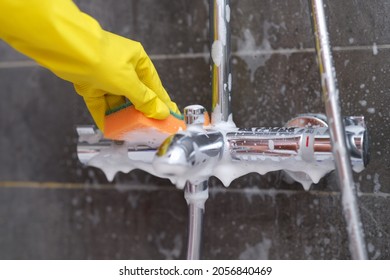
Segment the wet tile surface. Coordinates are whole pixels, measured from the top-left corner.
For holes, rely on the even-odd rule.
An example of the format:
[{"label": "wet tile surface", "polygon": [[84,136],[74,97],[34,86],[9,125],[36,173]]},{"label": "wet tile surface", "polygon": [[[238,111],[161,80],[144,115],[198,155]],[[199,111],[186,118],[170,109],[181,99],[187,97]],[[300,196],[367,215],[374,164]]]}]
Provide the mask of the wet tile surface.
[{"label": "wet tile surface", "polygon": [[327,11],[331,42],[335,46],[374,46],[374,44],[388,44],[390,40],[390,36],[388,30],[390,19],[386,16],[390,11],[390,3],[387,1],[376,0],[370,1],[346,1],[329,0],[324,1]]},{"label": "wet tile surface", "polygon": [[208,1],[171,1],[167,0],[157,1],[152,0],[142,1],[137,0],[133,1],[119,0],[121,1],[93,1],[79,0],[80,9],[96,18],[101,24],[104,29],[141,42],[148,53],[153,54],[197,53],[207,51],[209,45],[208,36]]},{"label": "wet tile surface", "polygon": [[[9,188],[0,187],[0,259],[184,259],[186,254],[187,208],[182,193],[169,186],[139,186],[145,190],[129,190],[124,186],[118,186],[114,189],[73,189],[64,184],[63,189]],[[257,188],[246,192],[238,192],[214,188],[206,205],[203,259],[346,259],[350,258],[344,220],[341,212],[339,195],[335,193],[319,192],[263,191]],[[376,197],[374,202],[371,196],[360,197],[362,218],[365,229],[370,259],[390,259],[390,245],[383,241],[389,234],[389,226],[388,215],[382,218],[382,210],[389,202],[389,198],[384,196]]]},{"label": "wet tile surface", "polygon": [[74,142],[75,132],[75,125],[87,122],[92,123],[80,96],[76,95],[71,84],[60,80],[46,70],[38,67],[30,67],[28,68],[0,69],[0,83],[5,85],[0,91],[4,98],[0,105],[1,124],[0,129],[0,148],[2,156],[0,160],[0,180],[45,181],[68,181],[72,176],[72,170],[77,162],[74,154],[76,146]]},{"label": "wet tile surface", "polygon": [[287,1],[280,0],[274,1],[266,1],[245,0],[241,1],[231,1],[231,11],[232,47],[234,51],[264,50],[290,48],[296,49],[312,47],[314,38],[312,36],[311,25],[309,15],[309,8],[306,1],[297,0]]},{"label": "wet tile surface", "polygon": [[[97,169],[84,167],[77,161],[75,125],[93,123],[83,103],[71,85],[39,67],[15,67],[14,61],[30,61],[0,41],[0,147],[0,259],[185,259],[187,211],[182,192],[177,190],[167,180],[159,179],[141,171],[117,175],[112,186],[108,185],[103,173]],[[272,172],[263,176],[253,173],[236,179],[226,191],[218,179],[210,178],[212,190],[206,209],[203,259],[350,259],[348,244],[335,173],[328,174],[307,193],[298,183],[287,183],[283,172]],[[282,126],[290,119],[301,113],[324,111],[309,15],[308,1],[231,0],[233,100],[234,121],[240,127],[267,126]],[[361,194],[358,198],[370,259],[390,259],[388,208],[390,187],[389,118],[390,88],[388,76],[389,13],[390,5],[385,1],[330,1],[325,1],[340,93],[341,106],[345,115],[364,115],[370,135],[371,161],[366,170],[354,176]],[[77,0],[80,9],[96,17],[105,29],[141,42],[151,55],[165,87],[181,109],[190,104],[200,104],[211,110],[211,91],[209,66],[208,1],[130,0]]]},{"label": "wet tile surface", "polygon": [[370,51],[362,52],[355,51],[335,53],[335,65],[338,72],[338,79],[340,87],[340,97],[342,108],[346,115],[361,115],[365,117],[370,139],[370,163],[366,170],[359,176],[358,181],[362,191],[378,193],[383,192],[390,193],[390,187],[388,183],[390,178],[390,164],[389,141],[387,141],[386,136],[390,130],[390,114],[388,109],[390,102],[390,86],[387,76],[390,69],[385,61],[390,53],[388,50],[382,50],[375,54]]},{"label": "wet tile surface", "polygon": [[23,189],[1,188],[0,226],[0,259],[174,259],[183,258],[186,221],[185,216],[185,202],[180,192],[168,190],[160,186],[161,191],[157,190],[150,192],[141,191],[95,190],[87,188],[83,190],[73,190]]},{"label": "wet tile surface", "polygon": [[[350,258],[348,247],[348,239],[346,235],[345,224],[340,207],[340,199],[338,195],[321,192],[294,192],[258,193],[254,191],[245,195],[219,193],[211,198],[208,207],[206,222],[214,230],[209,235],[205,234],[205,247],[211,252],[210,259],[346,259]],[[389,247],[381,239],[387,232],[386,219],[380,219],[379,223],[375,222],[379,208],[387,203],[388,198],[383,197],[379,198],[373,203],[371,197],[361,197],[362,220],[366,231],[366,238],[369,249],[369,254],[371,258],[389,259]],[[212,217],[215,215],[220,215],[220,219]],[[234,209],[230,206],[234,204]]]}]

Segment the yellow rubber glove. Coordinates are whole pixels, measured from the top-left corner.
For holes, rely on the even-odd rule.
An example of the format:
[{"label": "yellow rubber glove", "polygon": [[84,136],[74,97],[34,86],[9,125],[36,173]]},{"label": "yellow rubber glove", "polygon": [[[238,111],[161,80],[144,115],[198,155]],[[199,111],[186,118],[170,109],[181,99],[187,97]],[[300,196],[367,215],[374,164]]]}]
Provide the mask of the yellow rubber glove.
[{"label": "yellow rubber glove", "polygon": [[0,0],[0,38],[22,53],[32,58],[39,64],[49,69],[59,77],[73,83],[77,92],[84,97],[85,102],[97,125],[103,132],[104,128],[104,116],[106,111],[125,102],[125,97],[129,99],[139,111],[143,112],[148,117],[159,119],[164,119],[169,116],[170,111],[180,113],[175,103],[171,101],[161,82],[156,70],[140,43],[125,38],[103,30],[96,20],[79,10],[75,4],[70,0]]}]

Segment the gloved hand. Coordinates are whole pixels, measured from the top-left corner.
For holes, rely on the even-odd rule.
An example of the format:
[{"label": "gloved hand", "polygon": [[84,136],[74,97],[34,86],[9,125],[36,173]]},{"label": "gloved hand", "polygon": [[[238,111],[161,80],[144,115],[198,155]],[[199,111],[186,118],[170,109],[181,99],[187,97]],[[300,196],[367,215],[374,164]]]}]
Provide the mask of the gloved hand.
[{"label": "gloved hand", "polygon": [[93,18],[81,12],[71,0],[0,0],[0,37],[16,49],[35,60],[39,64],[49,69],[58,76],[73,83],[77,92],[83,97],[90,112],[99,128],[104,131],[104,116],[106,111],[125,102],[125,98],[129,99],[139,111],[143,112],[147,117],[163,119],[169,116],[169,111],[180,113],[175,103],[171,101],[161,82],[156,70],[140,43],[125,38],[103,30]]},{"label": "gloved hand", "polygon": [[115,49],[110,57],[115,62],[106,63],[101,73],[93,75],[94,79],[92,82],[75,83],[75,88],[78,93],[83,96],[87,106],[99,128],[103,130],[105,112],[125,102],[125,97],[129,99],[136,108],[148,117],[159,119],[164,119],[168,117],[171,111],[181,114],[175,103],[171,101],[168,94],[162,84],[155,68],[140,43],[106,32],[110,42],[115,44]]}]

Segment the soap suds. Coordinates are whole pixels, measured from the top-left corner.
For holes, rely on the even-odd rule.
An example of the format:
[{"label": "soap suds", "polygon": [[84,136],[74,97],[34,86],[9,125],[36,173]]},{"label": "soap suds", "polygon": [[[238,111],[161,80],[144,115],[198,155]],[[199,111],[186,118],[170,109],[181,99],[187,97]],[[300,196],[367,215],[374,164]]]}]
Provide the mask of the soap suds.
[{"label": "soap suds", "polygon": [[371,114],[374,114],[375,112],[375,108],[373,107],[369,107],[371,108],[367,108],[367,112]]},{"label": "soap suds", "polygon": [[104,173],[108,181],[112,181],[118,172],[128,173],[135,169],[142,169],[152,174],[152,175],[156,175],[149,165],[155,155],[155,151],[152,150],[148,151],[139,151],[129,152],[128,149],[129,145],[125,143],[121,145],[116,144],[112,142],[112,145],[104,149],[97,155],[92,158],[88,161],[87,165],[101,169]]},{"label": "soap suds", "polygon": [[211,52],[212,59],[215,65],[219,67],[221,64],[223,56],[223,47],[221,41],[217,40],[213,42]]},{"label": "soap suds", "polygon": [[226,21],[229,22],[230,22],[230,18],[231,14],[230,6],[228,5],[227,4],[225,9],[226,17]]},{"label": "soap suds", "polygon": [[246,245],[247,248],[239,255],[239,259],[242,260],[268,260],[269,258],[269,251],[271,248],[272,244],[272,240],[267,238],[263,238],[263,240],[254,246]]},{"label": "soap suds", "polygon": [[182,236],[180,234],[176,234],[173,240],[166,240],[166,235],[165,233],[161,233],[158,237],[156,237],[155,243],[160,254],[164,256],[166,260],[169,260],[176,259],[179,257],[182,250],[183,246]]},{"label": "soap suds", "polygon": [[158,148],[161,144],[170,134],[163,131],[157,129],[153,127],[148,127],[150,128],[146,128],[138,129],[128,132],[122,136],[123,140],[124,140],[130,145],[136,146],[139,145],[144,145],[148,146],[152,148]]},{"label": "soap suds", "polygon": [[[250,71],[250,79],[252,83],[255,77],[255,73],[259,67],[265,66],[266,62],[270,59],[273,53],[272,50],[271,41],[273,38],[271,34],[272,29],[280,30],[281,29],[286,29],[286,27],[283,23],[279,25],[272,23],[268,21],[264,21],[262,25],[263,29],[263,36],[261,44],[257,45],[255,38],[249,29],[245,29],[240,33],[243,34],[243,38],[238,38],[238,48],[237,53],[241,59],[245,61]],[[253,53],[260,52],[262,53],[259,55],[253,55]]]},{"label": "soap suds", "polygon": [[376,43],[374,41],[372,49],[373,51],[373,55],[377,55],[378,53],[378,47]]}]

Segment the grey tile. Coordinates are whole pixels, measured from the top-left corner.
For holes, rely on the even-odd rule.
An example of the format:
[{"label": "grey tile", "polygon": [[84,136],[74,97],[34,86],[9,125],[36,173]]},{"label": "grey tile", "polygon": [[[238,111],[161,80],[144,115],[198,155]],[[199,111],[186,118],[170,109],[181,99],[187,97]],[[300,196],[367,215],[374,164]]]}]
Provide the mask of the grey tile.
[{"label": "grey tile", "polygon": [[[263,50],[266,49],[314,47],[314,40],[309,8],[308,1],[297,0],[291,1],[274,1],[264,0],[260,1],[248,0],[242,1],[232,1],[232,24],[233,46],[234,50],[240,50],[245,46]],[[389,44],[390,40],[388,29],[389,21],[387,15],[390,10],[390,4],[384,0],[366,1],[339,1],[330,0],[324,1],[328,28],[331,40],[332,46],[359,46],[363,45],[370,46],[384,44]]]},{"label": "grey tile", "polygon": [[310,14],[307,1],[297,0],[288,1],[278,0],[264,0],[260,1],[250,0],[243,0],[239,1],[231,1],[231,18],[232,40],[232,47],[233,51],[243,51],[264,50],[290,48],[295,49],[313,47],[314,43],[314,39],[311,27]]},{"label": "grey tile", "polygon": [[349,258],[348,245],[345,228],[339,206],[340,202],[337,196],[329,195],[325,193],[295,192],[281,192],[269,193],[259,191],[245,195],[220,193],[211,199],[207,209],[206,228],[213,228],[205,236],[205,249],[212,254],[206,258],[215,259],[342,259]]},{"label": "grey tile", "polygon": [[[182,192],[167,186],[145,186],[144,190],[130,190],[143,185],[133,185],[128,189],[65,188],[53,189],[44,184],[39,188],[0,188],[0,259],[185,259],[186,245],[187,209]],[[258,189],[246,193],[222,189],[213,189],[206,204],[204,238],[202,259],[350,259],[344,219],[340,208],[341,202],[338,193],[291,191],[269,191]],[[390,233],[388,215],[384,215],[389,198],[384,196],[365,195],[359,198],[364,228],[370,259],[390,259],[390,249],[386,236]]]},{"label": "grey tile", "polygon": [[0,149],[1,153],[0,162],[0,180],[64,181],[72,181],[72,177],[75,172],[77,164],[75,152],[75,124],[92,123],[90,116],[84,105],[81,97],[76,94],[71,84],[61,80],[42,68],[38,67],[28,68],[0,69],[0,82],[3,86],[0,91],[3,100],[0,104],[0,135]]},{"label": "grey tile", "polygon": [[186,205],[181,193],[173,189],[149,192],[86,189],[76,190],[15,188],[0,188],[0,226],[0,259],[180,259],[184,259],[186,247]]},{"label": "grey tile", "polygon": [[210,113],[211,109],[211,77],[209,64],[209,60],[206,56],[205,58],[181,59],[172,59],[158,60],[154,61],[155,66],[164,85],[172,100],[176,102],[181,110],[186,106],[193,104],[199,104],[205,107]]},{"label": "grey tile", "polygon": [[101,23],[102,27],[110,31],[134,40],[140,41],[149,54],[162,54],[195,53],[202,52],[208,49],[209,43],[208,38],[209,34],[208,27],[208,6],[207,1],[168,1],[170,0],[156,1],[152,0],[142,1],[132,0],[134,1],[95,1],[79,0],[77,2],[82,10],[94,17]]},{"label": "grey tile", "polygon": [[[212,259],[350,259],[345,222],[340,208],[341,202],[338,195],[320,192],[270,192],[248,193],[244,195],[238,193],[229,195],[228,191],[212,196],[207,205],[206,216],[205,251],[209,253],[205,258]],[[388,202],[388,197],[363,196],[359,198],[369,255],[370,259],[390,259],[390,248],[384,237],[388,235],[387,216],[380,213]]]},{"label": "grey tile", "polygon": [[368,253],[370,259],[390,259],[390,248],[388,240],[389,234],[390,232],[388,227],[389,221],[388,209],[386,206],[389,200],[389,196],[382,194],[375,194],[373,195],[367,195],[359,197],[360,204],[360,211],[365,235],[365,239]]},{"label": "grey tile", "polygon": [[390,9],[390,2],[381,0],[365,1],[347,1],[325,0],[331,41],[334,46],[362,46],[360,45],[373,46],[374,44],[389,44],[390,40],[389,29],[390,20],[388,16]]},{"label": "grey tile", "polygon": [[208,9],[207,1],[174,1],[164,0],[162,1],[139,1],[136,12],[137,18],[136,31],[140,41],[145,45],[145,48],[153,53],[197,53],[207,51],[209,46]]},{"label": "grey tile", "polygon": [[234,120],[239,127],[268,126],[281,126],[285,125],[287,121],[299,114],[311,112],[316,113],[324,111],[323,105],[321,99],[319,75],[314,53],[295,53],[287,55],[275,54],[259,55],[237,56],[233,57],[232,72],[233,77],[232,88],[232,103]]}]

